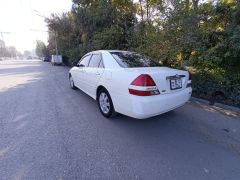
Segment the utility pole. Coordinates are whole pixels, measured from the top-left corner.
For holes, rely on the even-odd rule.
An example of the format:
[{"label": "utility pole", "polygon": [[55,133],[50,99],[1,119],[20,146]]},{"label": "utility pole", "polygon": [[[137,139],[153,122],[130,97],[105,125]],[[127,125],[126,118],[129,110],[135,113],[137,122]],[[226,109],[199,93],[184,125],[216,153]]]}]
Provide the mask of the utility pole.
[{"label": "utility pole", "polygon": [[[54,36],[55,48],[57,57],[58,59],[58,51],[57,38],[57,34],[55,30],[53,30]],[[35,10],[33,11],[36,12],[36,15],[45,19],[49,19],[48,18],[41,14],[39,11]],[[53,31],[44,31],[46,32],[50,32],[50,33]]]},{"label": "utility pole", "polygon": [[56,31],[54,30],[55,43],[56,51],[57,59],[58,57],[58,52],[57,39]]},{"label": "utility pole", "polygon": [[30,29],[30,31],[37,31],[47,33],[53,33],[54,35],[54,41],[56,50],[56,54],[58,58],[58,52],[57,39],[57,35],[56,31],[52,32],[53,31],[48,31],[36,29]]},{"label": "utility pole", "polygon": [[0,32],[1,34],[2,41],[4,41],[3,33],[4,34],[10,34],[10,32]]}]

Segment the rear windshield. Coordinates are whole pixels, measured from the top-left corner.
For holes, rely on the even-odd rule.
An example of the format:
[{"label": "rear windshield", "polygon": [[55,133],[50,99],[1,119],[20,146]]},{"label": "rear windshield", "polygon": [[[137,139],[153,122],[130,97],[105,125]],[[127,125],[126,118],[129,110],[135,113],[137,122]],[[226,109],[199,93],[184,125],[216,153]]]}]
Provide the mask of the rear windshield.
[{"label": "rear windshield", "polygon": [[115,59],[121,67],[125,68],[129,68],[146,67],[153,67],[160,66],[160,64],[154,61],[153,60],[146,56],[141,55],[137,53],[131,52],[110,52],[111,54]]}]

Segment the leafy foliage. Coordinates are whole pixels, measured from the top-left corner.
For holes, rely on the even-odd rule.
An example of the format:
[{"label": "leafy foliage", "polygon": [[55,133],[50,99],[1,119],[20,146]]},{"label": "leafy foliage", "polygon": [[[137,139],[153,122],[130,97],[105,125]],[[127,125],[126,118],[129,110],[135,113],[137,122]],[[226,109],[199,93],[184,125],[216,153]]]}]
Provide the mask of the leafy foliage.
[{"label": "leafy foliage", "polygon": [[204,98],[212,100],[212,99],[227,103],[228,104],[239,105],[240,99],[240,93],[239,95],[240,89],[240,85],[239,81],[240,77],[240,74],[218,74],[210,72],[203,71],[195,74],[194,73],[193,80],[194,85],[193,87],[193,91],[194,95]]},{"label": "leafy foliage", "polygon": [[21,54],[21,53],[17,51],[17,49],[13,46],[8,46],[10,47],[5,46],[5,42],[1,40],[0,41],[0,57],[7,57],[11,58],[19,56],[20,58]]},{"label": "leafy foliage", "polygon": [[35,52],[36,50],[36,55],[40,57],[44,57],[46,53],[47,49],[44,43],[45,42],[43,42],[39,40],[38,40],[36,44],[36,48]]},{"label": "leafy foliage", "polygon": [[73,0],[72,10],[66,13],[60,14],[53,14],[50,18],[46,19],[50,31],[48,47],[53,54],[55,50],[55,38],[56,36],[59,51],[70,64],[76,61],[88,51],[99,49],[118,49],[135,51],[146,54],[162,64],[173,67],[180,68],[187,68],[193,72],[193,87],[195,95],[204,96],[209,99],[217,92],[221,92],[231,104],[240,105],[239,97],[240,51],[240,1],[236,0],[221,0],[211,1],[189,0],[119,0]]}]

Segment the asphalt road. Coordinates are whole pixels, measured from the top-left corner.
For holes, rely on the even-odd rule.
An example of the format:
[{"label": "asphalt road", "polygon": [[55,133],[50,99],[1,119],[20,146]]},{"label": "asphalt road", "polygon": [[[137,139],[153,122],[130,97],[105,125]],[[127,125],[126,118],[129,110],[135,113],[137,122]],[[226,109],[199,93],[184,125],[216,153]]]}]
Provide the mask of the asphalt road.
[{"label": "asphalt road", "polygon": [[[237,148],[231,147],[231,142],[239,142],[239,139],[230,138],[229,133],[239,134],[238,127],[240,127],[238,115],[233,113],[223,113],[195,103],[189,103],[178,109],[156,117],[144,120],[137,120],[121,115],[113,119],[106,119],[100,114],[96,102],[79,90],[75,91],[70,88],[68,82],[68,68],[59,66],[52,66],[48,63],[37,61],[0,61],[0,179],[51,179],[115,179],[188,180],[240,180],[240,154]],[[231,129],[220,129],[225,126]]]}]

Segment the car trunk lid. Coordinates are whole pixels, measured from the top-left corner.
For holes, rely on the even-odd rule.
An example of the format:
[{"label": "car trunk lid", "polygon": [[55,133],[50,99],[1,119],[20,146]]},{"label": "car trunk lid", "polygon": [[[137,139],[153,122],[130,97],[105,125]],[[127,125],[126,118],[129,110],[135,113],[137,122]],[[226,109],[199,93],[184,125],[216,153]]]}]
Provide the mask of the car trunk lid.
[{"label": "car trunk lid", "polygon": [[133,72],[137,74],[136,75],[144,74],[148,74],[152,77],[158,88],[161,94],[173,93],[179,91],[180,91],[186,88],[189,76],[188,72],[187,71],[179,70],[171,68],[165,67],[143,67],[139,68],[125,68],[125,71],[129,72]]}]

